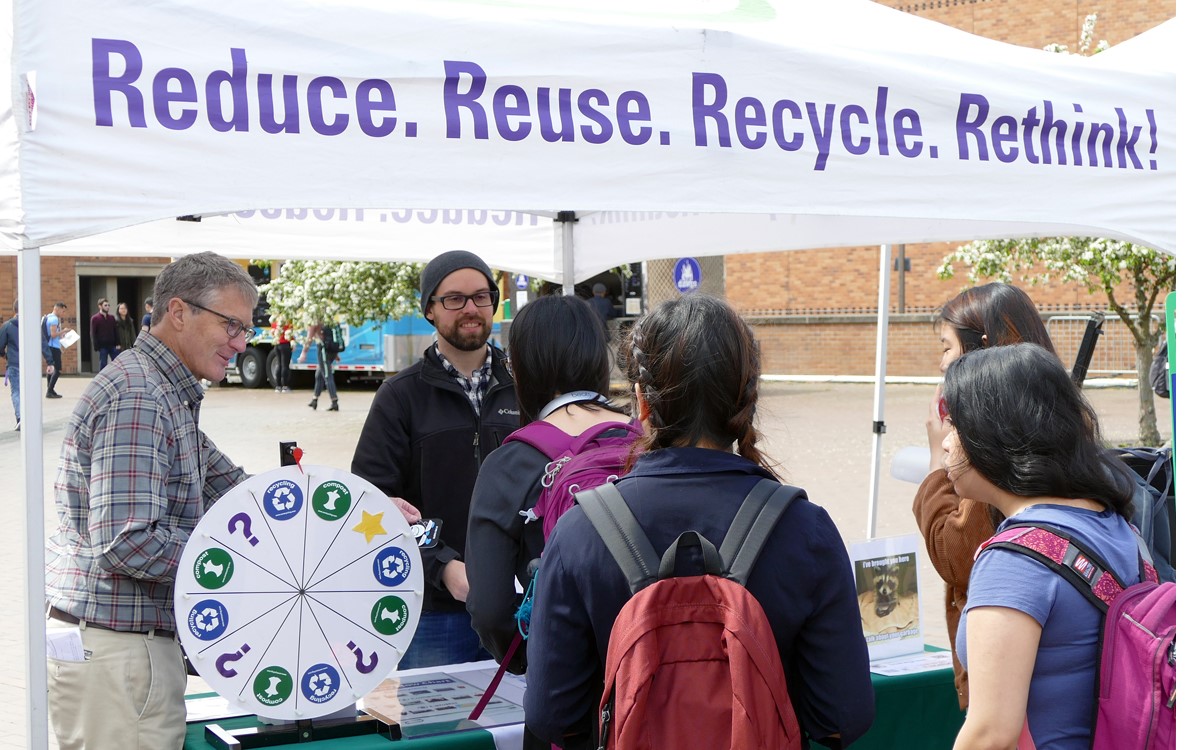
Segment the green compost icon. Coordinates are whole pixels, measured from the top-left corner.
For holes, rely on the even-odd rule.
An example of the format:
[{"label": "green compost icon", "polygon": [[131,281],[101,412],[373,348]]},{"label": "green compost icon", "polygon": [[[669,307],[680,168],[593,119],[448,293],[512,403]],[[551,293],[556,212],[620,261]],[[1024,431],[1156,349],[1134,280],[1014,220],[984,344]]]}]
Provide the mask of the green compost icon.
[{"label": "green compost icon", "polygon": [[341,519],[350,509],[352,500],[350,491],[343,483],[331,480],[320,484],[314,491],[312,497],[312,506],[317,516],[328,521],[335,521]]},{"label": "green compost icon", "polygon": [[409,620],[409,607],[401,597],[391,595],[383,597],[376,602],[371,612],[371,621],[375,630],[383,635],[392,635],[402,630],[407,624]]},{"label": "green compost icon", "polygon": [[255,678],[253,685],[254,695],[259,702],[267,706],[275,706],[284,702],[291,696],[294,685],[293,679],[289,672],[280,666],[269,666],[260,671]]},{"label": "green compost icon", "polygon": [[234,572],[234,563],[230,554],[222,548],[215,547],[204,550],[196,559],[193,568],[193,573],[196,580],[201,586],[207,589],[218,589],[226,585],[231,579]]}]

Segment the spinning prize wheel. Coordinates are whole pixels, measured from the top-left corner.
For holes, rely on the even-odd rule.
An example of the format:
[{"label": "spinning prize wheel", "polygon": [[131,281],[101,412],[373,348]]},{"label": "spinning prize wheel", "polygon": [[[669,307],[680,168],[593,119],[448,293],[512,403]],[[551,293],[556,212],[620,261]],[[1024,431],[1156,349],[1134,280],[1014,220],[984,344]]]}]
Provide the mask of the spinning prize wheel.
[{"label": "spinning prize wheel", "polygon": [[364,480],[346,472],[322,466],[288,466],[251,478],[221,497],[198,523],[182,554],[173,596],[179,638],[198,673],[235,708],[273,719],[298,721],[327,715],[352,705],[387,677],[409,645],[420,617],[424,575],[416,541],[404,517],[383,492]]}]

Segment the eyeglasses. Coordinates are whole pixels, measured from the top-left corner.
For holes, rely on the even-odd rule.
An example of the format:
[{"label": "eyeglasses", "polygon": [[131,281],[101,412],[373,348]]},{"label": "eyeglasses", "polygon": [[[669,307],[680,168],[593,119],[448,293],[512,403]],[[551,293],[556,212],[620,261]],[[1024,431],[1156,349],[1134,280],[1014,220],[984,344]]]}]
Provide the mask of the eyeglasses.
[{"label": "eyeglasses", "polygon": [[246,340],[250,339],[255,330],[250,326],[246,325],[237,319],[228,316],[188,300],[183,299],[184,302],[192,307],[199,309],[217,316],[226,321],[226,334],[232,339],[241,336]]},{"label": "eyeglasses", "polygon": [[470,295],[452,294],[430,297],[431,302],[440,302],[444,309],[449,311],[460,310],[464,308],[469,299],[477,308],[494,307],[499,295],[489,290]]}]

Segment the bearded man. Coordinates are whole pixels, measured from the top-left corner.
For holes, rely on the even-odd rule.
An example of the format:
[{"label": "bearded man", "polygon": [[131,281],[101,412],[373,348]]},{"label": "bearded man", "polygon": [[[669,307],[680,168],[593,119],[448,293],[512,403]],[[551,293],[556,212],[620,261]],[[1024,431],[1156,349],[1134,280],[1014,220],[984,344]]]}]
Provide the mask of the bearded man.
[{"label": "bearded man", "polygon": [[352,463],[352,473],[367,479],[405,508],[412,506],[422,517],[442,519],[439,545],[422,551],[426,593],[423,602],[421,619],[409,649],[398,664],[403,669],[490,659],[471,627],[465,604],[469,588],[463,558],[471,497],[480,464],[521,423],[506,355],[488,341],[500,293],[487,264],[471,252],[450,251],[434,258],[422,271],[420,291],[423,316],[435,327],[437,338],[418,362],[386,380],[378,390],[362,430]]}]

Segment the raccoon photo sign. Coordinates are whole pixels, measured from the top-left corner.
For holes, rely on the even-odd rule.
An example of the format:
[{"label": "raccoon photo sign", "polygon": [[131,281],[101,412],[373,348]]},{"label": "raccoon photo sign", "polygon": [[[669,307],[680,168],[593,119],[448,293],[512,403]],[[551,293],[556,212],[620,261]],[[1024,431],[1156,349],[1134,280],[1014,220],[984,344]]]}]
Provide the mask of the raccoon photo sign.
[{"label": "raccoon photo sign", "polygon": [[919,653],[925,648],[921,627],[921,607],[918,592],[918,535],[910,534],[849,544],[849,553],[854,567],[860,615],[871,661]]}]

